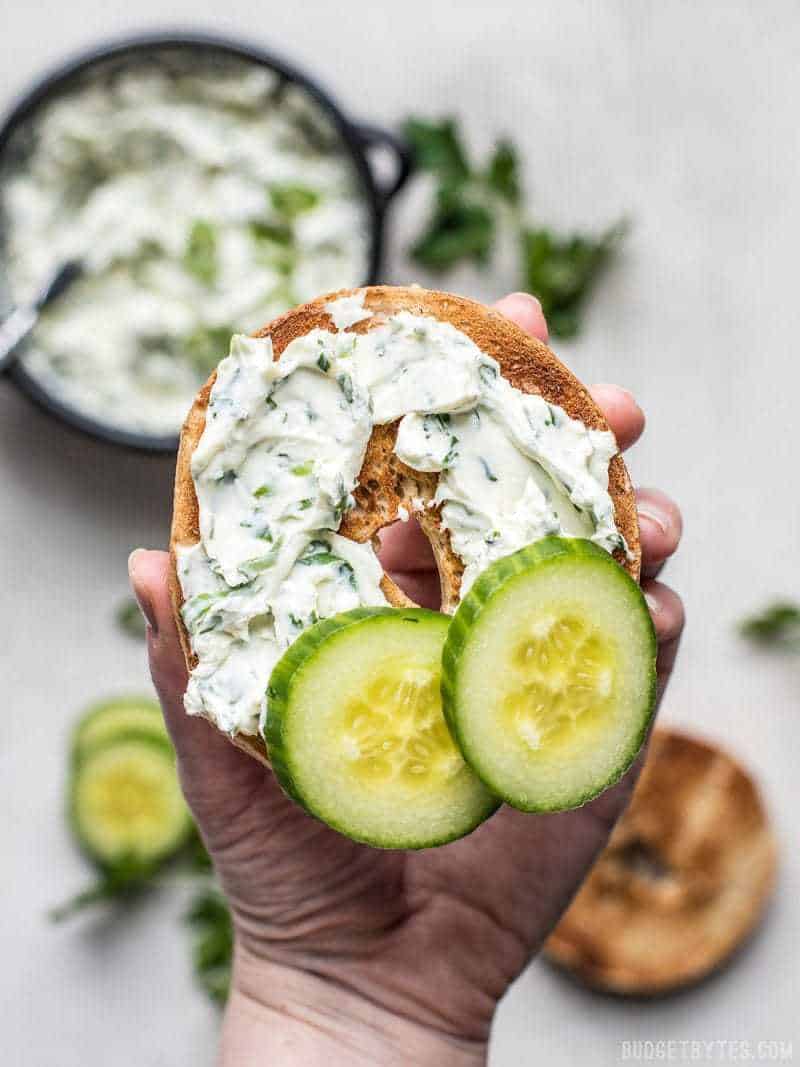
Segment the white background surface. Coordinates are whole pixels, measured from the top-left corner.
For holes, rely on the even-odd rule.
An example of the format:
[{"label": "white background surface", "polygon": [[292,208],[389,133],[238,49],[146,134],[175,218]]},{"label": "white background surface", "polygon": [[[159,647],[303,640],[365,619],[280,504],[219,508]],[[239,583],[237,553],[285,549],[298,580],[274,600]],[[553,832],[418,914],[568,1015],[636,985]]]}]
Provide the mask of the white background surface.
[{"label": "white background surface", "polygon": [[[270,46],[317,73],[352,114],[391,125],[408,113],[461,114],[475,146],[484,149],[504,130],[523,148],[530,203],[548,223],[597,227],[627,212],[636,222],[622,262],[597,295],[580,342],[557,348],[584,380],[617,380],[635,391],[649,415],[649,433],[629,457],[637,481],[661,485],[681,500],[686,516],[685,546],[667,574],[685,596],[690,622],[663,716],[723,741],[754,769],[763,787],[784,848],[778,897],[762,932],[726,973],[690,993],[647,1005],[587,995],[537,962],[521,977],[500,1008],[491,1049],[492,1066],[617,1063],[626,1039],[791,1040],[800,1061],[797,1015],[800,926],[797,785],[800,660],[750,652],[732,632],[737,618],[778,592],[800,597],[798,566],[798,302],[800,11],[795,3],[694,2],[431,4],[196,3],[0,0],[0,103],[4,104],[47,64],[105,35],[169,24],[217,28]],[[126,591],[125,560],[133,546],[162,546],[167,534],[172,464],[111,450],[62,430],[4,384],[0,386],[0,545],[2,599],[0,665],[4,710],[0,735],[0,849],[4,871],[0,922],[0,1042],[3,1067],[151,1067],[212,1064],[218,1017],[191,983],[187,938],[177,920],[185,901],[177,891],[134,911],[126,925],[88,919],[53,929],[44,919],[46,908],[83,884],[89,874],[66,835],[61,815],[66,733],[77,710],[103,693],[148,684],[141,649],[112,626],[113,609]],[[498,275],[448,278],[450,286],[492,299],[514,282]],[[385,280],[424,280],[403,261],[399,236]],[[419,196],[411,196],[395,218],[397,235],[416,225]]]}]

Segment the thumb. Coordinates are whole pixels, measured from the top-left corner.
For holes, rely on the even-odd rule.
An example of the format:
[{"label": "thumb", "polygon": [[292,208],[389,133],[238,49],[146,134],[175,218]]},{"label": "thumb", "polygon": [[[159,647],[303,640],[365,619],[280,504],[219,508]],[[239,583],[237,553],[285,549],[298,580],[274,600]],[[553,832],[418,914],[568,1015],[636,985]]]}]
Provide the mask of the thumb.
[{"label": "thumb", "polygon": [[188,677],[168,589],[169,557],[166,552],[137,549],[130,556],[128,565],[131,587],[147,622],[147,643],[151,676],[161,704],[165,720],[177,754],[182,787],[201,828],[213,835],[214,826],[227,824],[233,815],[241,811],[243,802],[263,785],[267,772],[256,761],[234,746],[213,726],[203,718],[186,714],[183,703]]}]

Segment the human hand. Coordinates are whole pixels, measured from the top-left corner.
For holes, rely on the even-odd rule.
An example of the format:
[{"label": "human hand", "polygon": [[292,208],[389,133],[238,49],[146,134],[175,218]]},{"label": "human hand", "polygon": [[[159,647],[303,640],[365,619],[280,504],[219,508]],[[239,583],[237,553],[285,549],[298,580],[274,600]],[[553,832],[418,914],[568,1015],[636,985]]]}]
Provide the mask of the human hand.
[{"label": "human hand", "polygon": [[[167,589],[167,553],[136,551],[130,561],[132,585],[148,622],[148,647],[152,675],[177,752],[182,784],[231,906],[236,934],[234,974],[222,1043],[222,1064],[290,1063],[451,1064],[483,1062],[496,1003],[557,922],[628,800],[638,769],[585,807],[560,814],[529,816],[505,807],[467,838],[420,853],[382,852],[354,843],[307,815],[283,794],[270,772],[233,746],[204,720],[185,715],[182,702],[187,676]],[[676,506],[657,490],[638,492],[643,563],[643,585],[659,639],[658,674],[662,693],[674,661],[683,621],[681,600],[654,576],[679,543],[682,522]],[[428,543],[413,522],[384,531],[382,565],[417,603],[438,607],[438,579]],[[591,390],[623,449],[636,442],[645,420],[630,394],[613,386],[598,386]],[[546,340],[546,327],[537,300],[516,293],[496,307],[536,337]]]}]

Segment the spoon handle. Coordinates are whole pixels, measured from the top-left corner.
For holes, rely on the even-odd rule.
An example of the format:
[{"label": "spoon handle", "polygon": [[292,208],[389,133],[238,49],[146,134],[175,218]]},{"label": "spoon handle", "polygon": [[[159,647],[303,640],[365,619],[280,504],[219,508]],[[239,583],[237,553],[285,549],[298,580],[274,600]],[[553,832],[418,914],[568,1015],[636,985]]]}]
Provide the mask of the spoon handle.
[{"label": "spoon handle", "polygon": [[52,276],[33,304],[14,307],[7,316],[0,321],[0,374],[6,371],[16,362],[21,350],[21,343],[30,333],[36,324],[40,313],[50,302],[58,298],[76,279],[81,272],[81,264],[75,260],[70,260],[60,266]]}]

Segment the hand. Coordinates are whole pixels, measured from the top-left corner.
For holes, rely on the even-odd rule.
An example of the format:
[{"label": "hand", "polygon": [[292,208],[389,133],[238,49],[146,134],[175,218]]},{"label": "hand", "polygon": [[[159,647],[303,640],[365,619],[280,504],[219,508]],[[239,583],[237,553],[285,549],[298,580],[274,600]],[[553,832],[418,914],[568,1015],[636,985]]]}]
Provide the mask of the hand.
[{"label": "hand", "polygon": [[[530,817],[505,807],[468,837],[441,848],[417,853],[380,852],[351,842],[304,813],[283,794],[269,771],[235,748],[206,721],[185,715],[182,700],[187,678],[167,590],[167,553],[139,551],[129,561],[133,588],[147,618],[151,672],[178,755],[182,784],[231,906],[237,935],[233,987],[223,1034],[222,1064],[290,1063],[450,1064],[483,1063],[493,1014],[499,998],[539,948],[569,902],[628,800],[638,768],[590,804],[571,812]],[[658,673],[662,693],[674,660],[684,619],[680,598],[654,577],[678,545],[682,522],[676,505],[656,490],[638,492],[645,592],[659,639]],[[438,581],[428,543],[414,524],[397,524],[385,532],[381,557],[385,568],[418,603],[438,606]],[[644,430],[644,417],[629,393],[613,386],[597,386],[592,390],[623,450],[633,444]],[[533,335],[546,340],[546,326],[536,299],[515,293],[496,306]]]}]

